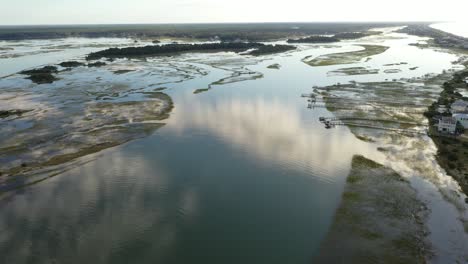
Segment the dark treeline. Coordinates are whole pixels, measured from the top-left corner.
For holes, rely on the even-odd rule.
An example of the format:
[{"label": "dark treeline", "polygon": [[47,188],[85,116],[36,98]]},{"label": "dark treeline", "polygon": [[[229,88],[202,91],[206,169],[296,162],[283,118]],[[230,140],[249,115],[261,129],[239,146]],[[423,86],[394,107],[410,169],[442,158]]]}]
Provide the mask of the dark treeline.
[{"label": "dark treeline", "polygon": [[222,41],[227,41],[242,40],[254,42],[288,38],[294,36],[327,35],[331,35],[344,32],[362,32],[377,27],[404,25],[401,23],[246,23],[244,24],[181,24],[115,25],[102,25],[48,26],[0,26],[0,40],[44,39],[75,37],[86,37],[90,38],[105,37],[118,37],[158,39],[164,37],[177,38],[212,39],[216,38]]},{"label": "dark treeline", "polygon": [[62,67],[68,68],[72,68],[82,66],[84,66],[84,63],[79,62],[75,61],[65,61],[67,62],[63,62],[59,64]]},{"label": "dark treeline", "polygon": [[344,40],[349,39],[347,40],[357,39],[373,35],[379,34],[382,32],[374,31],[369,31],[365,32],[346,32],[335,34],[334,37],[340,39],[340,40]]},{"label": "dark treeline", "polygon": [[379,34],[382,32],[372,31],[368,31],[366,32],[344,32],[335,34],[332,36],[320,36],[320,35],[305,37],[307,38],[293,39],[288,39],[287,43],[328,43],[339,42],[342,40],[349,40],[362,38],[368,36]]},{"label": "dark treeline", "polygon": [[402,33],[424,37],[428,37],[433,39],[433,43],[438,46],[446,48],[468,49],[468,38],[461,37],[444,31],[433,28],[428,25],[410,25],[398,31]]},{"label": "dark treeline", "polygon": [[444,113],[440,114],[438,110],[439,106],[449,106],[457,100],[461,99],[468,100],[468,99],[458,92],[457,93],[457,89],[462,88],[468,89],[468,85],[465,80],[468,78],[468,70],[464,70],[458,72],[453,75],[452,79],[448,81],[443,84],[443,89],[438,100],[432,104],[424,114],[428,118],[430,122],[434,123],[435,121],[433,117],[441,115],[446,115],[451,116],[451,113]]},{"label": "dark treeline", "polygon": [[256,56],[261,55],[270,54],[284,52],[297,49],[296,48],[296,47],[288,45],[263,45],[252,51],[248,54]]},{"label": "dark treeline", "polygon": [[334,37],[324,36],[310,36],[310,37],[298,39],[288,39],[287,43],[329,43],[338,42],[341,40],[339,39]]},{"label": "dark treeline", "polygon": [[252,49],[256,49],[249,54],[254,55],[258,55],[270,53],[275,53],[295,49],[295,47],[284,45],[267,45],[260,43],[227,43],[224,42],[220,43],[192,44],[177,44],[159,45],[139,47],[117,48],[112,48],[92,53],[87,56],[86,60],[95,60],[103,58],[116,58],[135,57],[148,56],[169,55],[174,53],[189,52],[197,52],[226,51],[243,52]]}]

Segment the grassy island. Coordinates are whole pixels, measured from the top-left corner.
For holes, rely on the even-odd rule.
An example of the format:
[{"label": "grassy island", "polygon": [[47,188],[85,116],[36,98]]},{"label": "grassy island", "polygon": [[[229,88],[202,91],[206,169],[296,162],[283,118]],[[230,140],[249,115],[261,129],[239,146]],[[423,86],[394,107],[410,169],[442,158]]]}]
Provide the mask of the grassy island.
[{"label": "grassy island", "polygon": [[342,40],[349,40],[358,39],[374,35],[382,34],[378,31],[367,31],[365,32],[346,32],[335,34],[334,37],[339,39]]},{"label": "grassy island", "polygon": [[350,64],[358,62],[364,58],[380,54],[386,51],[390,47],[378,45],[358,45],[364,48],[363,50],[348,52],[336,53],[324,55],[311,59],[307,57],[303,59],[303,62],[311,66],[327,66],[345,64]]},{"label": "grassy island", "polygon": [[41,84],[52,83],[58,79],[52,74],[57,73],[58,73],[58,71],[57,67],[53,66],[46,66],[41,68],[30,70],[28,70],[20,72],[20,74],[27,75],[29,75],[28,79],[37,84]]},{"label": "grassy island", "polygon": [[290,43],[329,43],[338,42],[341,40],[337,38],[330,36],[312,36],[308,37],[299,39],[288,39],[287,42]]},{"label": "grassy island", "polygon": [[287,43],[328,43],[339,42],[342,40],[351,40],[358,39],[369,36],[380,34],[382,32],[374,31],[369,31],[365,32],[346,32],[338,33],[332,36],[322,36],[318,35],[306,37],[307,38],[293,39],[288,39]]},{"label": "grassy island", "polygon": [[347,180],[341,203],[336,213],[334,221],[328,234],[322,244],[319,255],[314,259],[313,263],[424,263],[430,249],[430,245],[426,241],[425,237],[427,232],[423,223],[427,215],[426,207],[417,197],[416,191],[411,187],[408,181],[391,169],[361,156],[355,156],[352,161],[352,168]]},{"label": "grassy island", "polygon": [[61,67],[68,68],[72,68],[82,66],[84,66],[84,64],[80,62],[76,61],[65,61],[67,62],[63,62],[59,64]]}]

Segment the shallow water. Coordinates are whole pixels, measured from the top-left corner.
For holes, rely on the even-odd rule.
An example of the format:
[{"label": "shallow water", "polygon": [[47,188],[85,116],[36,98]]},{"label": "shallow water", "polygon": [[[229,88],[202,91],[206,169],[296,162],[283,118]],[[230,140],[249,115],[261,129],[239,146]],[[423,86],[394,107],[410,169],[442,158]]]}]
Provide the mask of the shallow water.
[{"label": "shallow water", "polygon": [[[89,99],[78,94],[91,88],[109,94],[108,84],[118,84],[119,94],[111,100],[126,100],[141,97],[143,93],[164,86],[174,102],[175,108],[164,126],[151,135],[83,158],[65,167],[62,173],[39,183],[8,193],[0,202],[0,263],[130,263],[309,263],[327,231],[340,198],[353,155],[360,154],[370,158],[384,159],[383,155],[376,151],[376,145],[360,141],[345,127],[327,131],[318,121],[318,117],[332,115],[326,109],[308,110],[301,93],[310,92],[313,85],[327,85],[351,80],[362,81],[382,81],[386,79],[415,77],[449,68],[456,56],[406,45],[421,39],[393,33],[386,38],[369,38],[358,43],[390,45],[391,49],[366,61],[351,66],[386,68],[385,64],[407,62],[394,67],[401,72],[353,76],[328,76],[326,72],[350,66],[311,67],[301,62],[303,57],[360,49],[353,41],[334,48],[302,44],[299,51],[256,58],[227,53],[213,54],[187,54],[171,58],[158,58],[141,61],[118,60],[98,70],[81,67],[60,74],[61,80],[51,85],[33,85],[16,75],[0,80],[0,93],[25,93],[29,96],[44,96],[39,100],[24,100],[25,105],[42,102],[32,108],[55,109],[71,97],[62,98],[64,90],[71,93],[78,109]],[[33,54],[10,60],[15,71],[33,66],[28,62]],[[227,84],[211,86],[211,91],[193,95],[194,90],[207,87],[221,79]],[[80,111],[64,110],[64,117],[55,122],[66,122],[67,113],[80,115]],[[130,68],[135,71],[116,76],[111,71]],[[81,48],[79,55],[70,50],[63,51],[71,58],[86,54]],[[43,55],[48,64],[57,59],[48,53]],[[279,70],[266,68],[275,63],[282,65]],[[2,120],[1,127],[12,127]],[[20,126],[11,134],[28,127]],[[257,72],[255,79],[247,72]],[[41,174],[30,179],[44,179]],[[235,74],[240,71],[246,80]]]}]

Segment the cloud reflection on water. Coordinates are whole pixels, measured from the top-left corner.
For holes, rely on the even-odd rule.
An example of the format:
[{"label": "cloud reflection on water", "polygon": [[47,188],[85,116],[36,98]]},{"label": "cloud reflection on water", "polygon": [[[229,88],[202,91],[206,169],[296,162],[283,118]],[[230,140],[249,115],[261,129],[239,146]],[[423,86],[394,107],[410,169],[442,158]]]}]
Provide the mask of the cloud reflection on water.
[{"label": "cloud reflection on water", "polygon": [[[140,156],[129,156],[122,152],[114,150],[101,157],[100,162],[91,162],[73,170],[60,177],[48,180],[48,184],[42,184],[15,194],[13,204],[6,200],[2,201],[2,216],[0,220],[0,259],[2,263],[44,263],[56,260],[71,263],[121,263],[122,259],[144,259],[148,257],[153,260],[161,260],[176,240],[176,226],[180,221],[187,222],[197,213],[198,191],[194,188],[173,188],[162,164],[156,164]],[[134,252],[136,244],[144,252]],[[110,163],[110,167],[102,166]]]},{"label": "cloud reflection on water", "polygon": [[168,125],[165,129],[181,134],[193,129],[207,131],[236,148],[241,149],[260,160],[277,162],[288,168],[304,171],[313,171],[321,180],[334,181],[335,176],[339,175],[348,170],[351,157],[358,152],[371,155],[381,155],[375,151],[376,147],[358,140],[344,128],[326,131],[322,126],[314,124],[318,118],[312,113],[302,114],[295,104],[289,105],[279,100],[270,101],[260,98],[243,100],[239,99],[227,99],[214,102],[206,102],[200,101],[190,102],[188,96],[183,103],[179,103],[176,112]]}]

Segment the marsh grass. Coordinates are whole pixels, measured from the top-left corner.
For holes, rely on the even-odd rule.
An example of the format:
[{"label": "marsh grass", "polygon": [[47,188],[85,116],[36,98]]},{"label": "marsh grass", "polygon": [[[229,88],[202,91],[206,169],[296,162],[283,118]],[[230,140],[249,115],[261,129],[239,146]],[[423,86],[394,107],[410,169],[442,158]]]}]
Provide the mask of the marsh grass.
[{"label": "marsh grass", "polygon": [[363,50],[348,52],[336,53],[324,55],[315,58],[311,60],[307,57],[303,59],[303,62],[311,66],[327,66],[345,64],[349,64],[358,62],[365,58],[380,54],[384,52],[390,48],[386,46],[376,45],[358,45],[364,48]]}]

